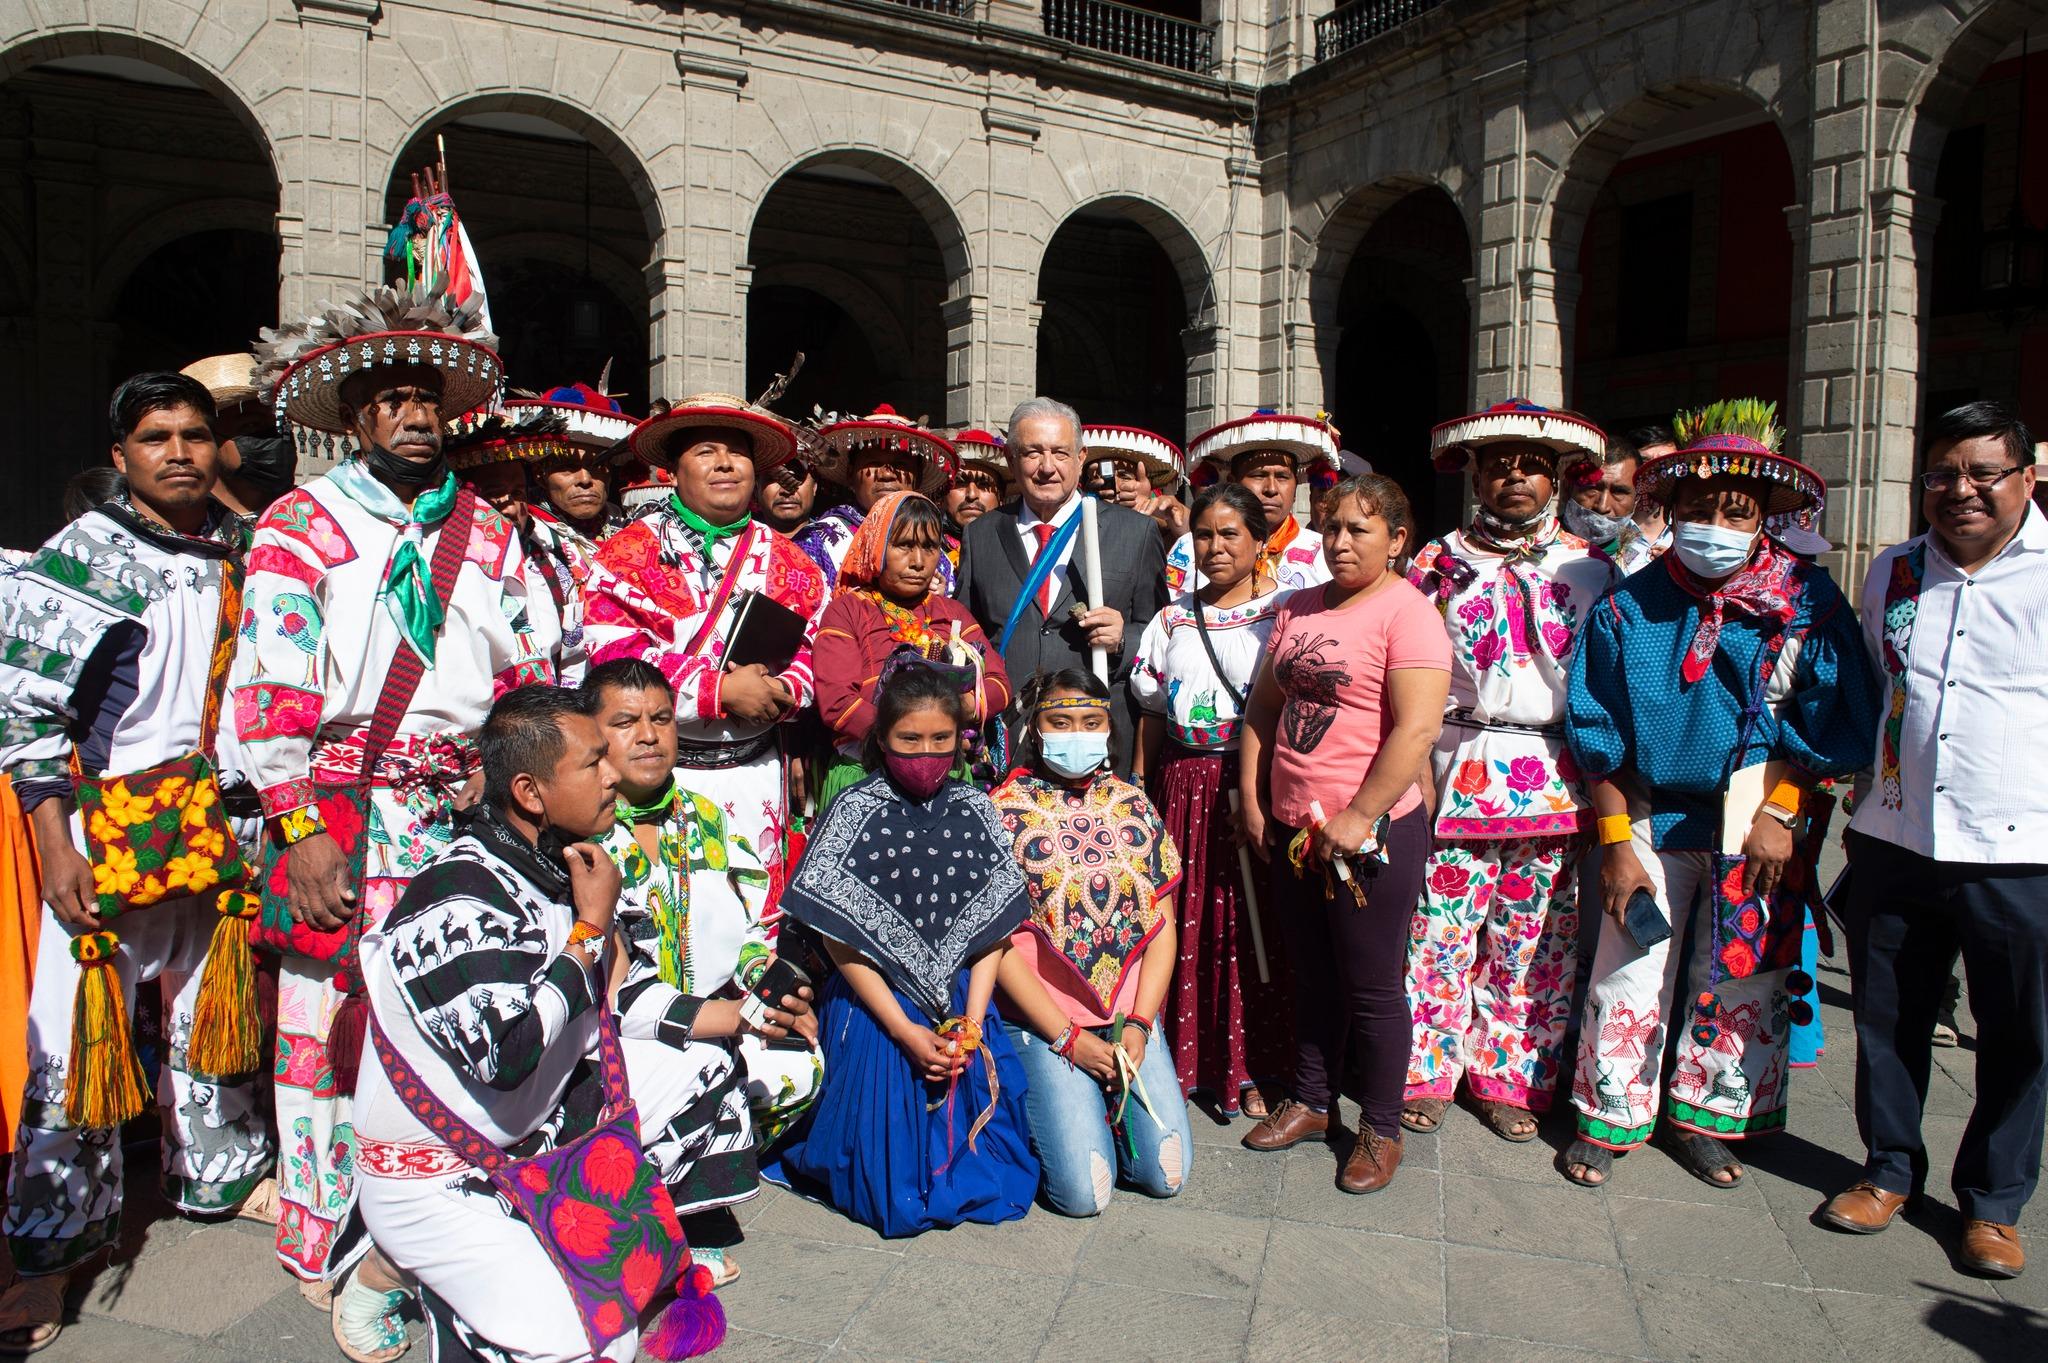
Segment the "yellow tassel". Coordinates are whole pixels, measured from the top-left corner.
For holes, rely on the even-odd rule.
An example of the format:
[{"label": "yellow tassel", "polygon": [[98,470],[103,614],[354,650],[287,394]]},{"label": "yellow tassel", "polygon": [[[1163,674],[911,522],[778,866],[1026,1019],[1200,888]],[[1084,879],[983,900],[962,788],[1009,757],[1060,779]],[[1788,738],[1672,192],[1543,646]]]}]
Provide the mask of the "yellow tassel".
[{"label": "yellow tassel", "polygon": [[149,1089],[137,1055],[114,958],[119,943],[116,934],[104,931],[74,938],[69,949],[81,970],[75,1004],[65,1110],[67,1121],[75,1128],[112,1129],[141,1114],[149,1101]]},{"label": "yellow tassel", "polygon": [[187,1068],[193,1074],[216,1078],[253,1073],[260,1065],[261,1026],[256,997],[254,961],[250,944],[250,925],[261,903],[257,896],[243,890],[222,891],[216,903],[220,916],[213,933],[195,1001],[194,1019],[187,1050]]}]

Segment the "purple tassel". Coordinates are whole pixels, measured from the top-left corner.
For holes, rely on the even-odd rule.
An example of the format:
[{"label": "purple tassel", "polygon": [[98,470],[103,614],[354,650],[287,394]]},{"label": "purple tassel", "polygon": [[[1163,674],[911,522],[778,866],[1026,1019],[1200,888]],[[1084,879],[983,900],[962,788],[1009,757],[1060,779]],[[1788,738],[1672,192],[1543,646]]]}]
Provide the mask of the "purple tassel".
[{"label": "purple tassel", "polygon": [[677,1298],[666,1307],[655,1324],[640,1335],[639,1350],[644,1356],[667,1363],[703,1356],[718,1348],[726,1335],[726,1321],[722,1306],[711,1290],[712,1274],[708,1267],[695,1263],[679,1278]]}]

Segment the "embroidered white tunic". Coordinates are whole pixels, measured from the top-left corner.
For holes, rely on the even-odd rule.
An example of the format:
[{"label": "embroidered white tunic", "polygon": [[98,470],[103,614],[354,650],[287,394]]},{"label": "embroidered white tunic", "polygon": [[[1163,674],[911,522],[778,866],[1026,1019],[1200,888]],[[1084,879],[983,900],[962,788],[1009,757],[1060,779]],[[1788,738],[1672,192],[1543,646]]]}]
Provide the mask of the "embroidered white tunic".
[{"label": "embroidered white tunic", "polygon": [[1159,613],[1144,630],[1129,681],[1131,694],[1143,711],[1165,717],[1171,739],[1190,749],[1223,751],[1236,748],[1241,714],[1230,688],[1249,696],[1279,609],[1292,592],[1281,588],[1232,608],[1203,607],[1210,643],[1225,672],[1221,677],[1211,661],[1196,620],[1193,595],[1185,593]]}]

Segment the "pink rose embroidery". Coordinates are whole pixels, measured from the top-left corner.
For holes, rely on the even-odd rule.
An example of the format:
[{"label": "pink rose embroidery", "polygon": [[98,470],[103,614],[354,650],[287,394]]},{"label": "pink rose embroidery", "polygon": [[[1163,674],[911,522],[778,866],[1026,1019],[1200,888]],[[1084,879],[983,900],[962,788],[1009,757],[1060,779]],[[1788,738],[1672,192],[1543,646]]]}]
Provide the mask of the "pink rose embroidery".
[{"label": "pink rose embroidery", "polygon": [[1519,792],[1529,792],[1541,789],[1548,784],[1548,772],[1542,760],[1531,755],[1512,759],[1505,781],[1510,789]]}]

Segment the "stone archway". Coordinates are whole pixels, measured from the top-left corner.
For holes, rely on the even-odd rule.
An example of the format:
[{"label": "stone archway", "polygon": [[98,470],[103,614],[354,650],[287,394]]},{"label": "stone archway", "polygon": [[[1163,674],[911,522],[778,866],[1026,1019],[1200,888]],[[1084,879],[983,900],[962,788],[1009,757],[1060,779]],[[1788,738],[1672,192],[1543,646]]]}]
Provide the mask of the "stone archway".
[{"label": "stone archway", "polygon": [[210,354],[250,348],[258,328],[277,321],[279,189],[273,152],[252,112],[213,70],[168,47],[112,34],[54,34],[0,54],[0,162],[22,168],[0,185],[0,219],[7,222],[8,281],[0,282],[0,402],[19,415],[16,442],[39,453],[16,468],[16,493],[0,513],[0,539],[19,545],[42,538],[57,525],[61,486],[77,470],[107,459],[106,399],[114,384],[142,368],[177,368]]},{"label": "stone archway", "polygon": [[806,363],[781,402],[787,412],[865,412],[884,402],[909,416],[946,422],[950,342],[944,309],[967,288],[969,265],[966,238],[938,191],[918,173],[880,153],[844,150],[809,157],[780,175],[759,203],[748,240],[747,387],[757,394],[802,350]]},{"label": "stone archway", "polygon": [[1795,286],[1796,245],[1786,212],[1800,200],[1793,155],[1774,117],[1753,95],[1704,85],[1649,92],[1626,105],[1582,139],[1559,182],[1550,217],[1549,252],[1559,269],[1557,288],[1565,401],[1611,429],[1669,420],[1676,410],[1726,396],[1760,396],[1787,408],[1794,357],[1791,329],[1798,296]]},{"label": "stone archway", "polygon": [[[536,391],[575,381],[595,383],[609,361],[612,388],[630,412],[643,412],[650,394],[650,289],[646,272],[662,225],[659,206],[644,170],[616,135],[574,106],[530,95],[470,100],[444,110],[417,129],[393,161],[383,194],[384,221],[395,222],[411,193],[411,174],[435,160],[437,141],[446,148],[450,186],[481,265],[510,383]],[[400,268],[387,259],[382,276],[393,279]]]},{"label": "stone archway", "polygon": [[1185,225],[1161,207],[1134,197],[1110,196],[1079,206],[1064,219],[1044,249],[1038,283],[1037,389],[1074,405],[1088,421],[1135,425],[1184,444],[1199,377],[1213,363],[1215,302],[1206,258]]},{"label": "stone archway", "polygon": [[1309,282],[1310,315],[1315,326],[1323,380],[1320,404],[1339,428],[1343,445],[1369,459],[1377,470],[1403,483],[1425,535],[1447,529],[1460,519],[1462,492],[1458,476],[1437,474],[1429,458],[1429,428],[1466,410],[1471,388],[1469,369],[1471,244],[1464,216],[1450,195],[1438,185],[1397,182],[1361,189],[1332,216],[1319,239]]}]

